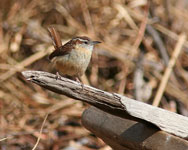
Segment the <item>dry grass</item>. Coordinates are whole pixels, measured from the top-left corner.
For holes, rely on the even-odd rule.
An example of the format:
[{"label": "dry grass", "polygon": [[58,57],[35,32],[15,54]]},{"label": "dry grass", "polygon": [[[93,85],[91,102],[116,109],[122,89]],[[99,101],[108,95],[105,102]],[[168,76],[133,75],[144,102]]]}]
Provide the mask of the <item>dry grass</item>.
[{"label": "dry grass", "polygon": [[[164,72],[171,59],[180,34],[188,35],[188,4],[186,0],[173,1],[167,0],[152,0],[149,5],[147,0],[85,0],[53,0],[17,0],[13,1],[9,0],[0,0],[0,97],[1,118],[0,123],[1,128],[0,133],[0,149],[7,149],[11,150],[22,149],[32,149],[38,139],[41,126],[46,114],[49,113],[48,118],[40,135],[40,141],[35,149],[45,150],[50,149],[54,150],[70,148],[89,150],[100,149],[98,150],[110,149],[102,141],[94,136],[81,126],[80,120],[83,110],[88,106],[82,103],[48,91],[25,81],[21,76],[20,71],[25,70],[42,70],[50,72],[55,72],[47,58],[49,54],[53,49],[52,42],[47,31],[47,27],[54,26],[59,32],[64,43],[74,36],[85,35],[91,38],[103,42],[97,46],[93,55],[91,64],[83,78],[84,83],[111,92],[116,92],[135,99],[149,103],[154,103],[154,99],[160,83],[164,76]],[[159,101],[162,108],[188,116],[188,40],[182,43],[177,59],[174,62],[175,65],[171,72],[169,77],[165,79],[166,87],[160,90],[163,94]]]}]

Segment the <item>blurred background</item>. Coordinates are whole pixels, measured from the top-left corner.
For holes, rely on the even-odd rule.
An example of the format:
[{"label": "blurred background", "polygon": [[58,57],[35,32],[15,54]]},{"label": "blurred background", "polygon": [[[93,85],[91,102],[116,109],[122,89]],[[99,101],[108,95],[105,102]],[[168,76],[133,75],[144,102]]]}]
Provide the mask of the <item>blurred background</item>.
[{"label": "blurred background", "polygon": [[[188,34],[188,0],[152,0],[149,4],[147,0],[49,0],[0,0],[0,111],[0,150],[29,150],[33,148],[37,140],[42,123],[47,113],[49,114],[44,126],[40,141],[36,149],[43,150],[108,150],[112,149],[94,135],[82,127],[81,122],[81,114],[89,105],[46,90],[38,86],[24,80],[20,72],[24,70],[40,70],[55,73],[56,71],[48,59],[48,55],[54,50],[47,28],[52,25],[60,34],[63,44],[75,36],[84,35],[89,37],[94,40],[100,40],[102,43],[95,47],[91,62],[85,74],[82,78],[84,83],[109,92],[115,92],[140,101],[151,104],[153,103],[160,82],[177,43],[180,33]],[[188,116],[188,41],[186,41],[177,60],[168,82],[159,106],[167,110]]]}]

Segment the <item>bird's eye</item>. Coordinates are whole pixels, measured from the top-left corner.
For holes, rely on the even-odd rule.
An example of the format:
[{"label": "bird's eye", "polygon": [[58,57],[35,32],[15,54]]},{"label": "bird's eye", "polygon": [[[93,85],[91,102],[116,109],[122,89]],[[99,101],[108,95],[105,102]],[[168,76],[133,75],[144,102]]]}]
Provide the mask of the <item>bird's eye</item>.
[{"label": "bird's eye", "polygon": [[83,42],[86,44],[88,44],[88,41]]}]

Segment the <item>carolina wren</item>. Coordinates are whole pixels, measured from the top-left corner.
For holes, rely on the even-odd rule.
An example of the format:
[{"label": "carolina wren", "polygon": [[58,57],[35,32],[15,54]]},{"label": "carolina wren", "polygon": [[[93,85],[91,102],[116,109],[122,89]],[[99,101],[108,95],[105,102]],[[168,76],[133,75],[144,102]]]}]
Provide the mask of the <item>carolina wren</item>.
[{"label": "carolina wren", "polygon": [[[94,45],[102,42],[97,41],[91,41],[90,38],[83,36],[78,37],[74,37],[73,39],[66,43],[67,44],[62,45],[59,34],[57,33],[55,29],[51,27],[52,28],[48,28],[49,31],[52,39],[55,50],[49,55],[49,59],[54,63],[57,70],[64,75],[67,75],[71,77],[75,77],[78,78],[84,74],[89,64],[94,46]],[[58,73],[57,76],[59,75]]]}]

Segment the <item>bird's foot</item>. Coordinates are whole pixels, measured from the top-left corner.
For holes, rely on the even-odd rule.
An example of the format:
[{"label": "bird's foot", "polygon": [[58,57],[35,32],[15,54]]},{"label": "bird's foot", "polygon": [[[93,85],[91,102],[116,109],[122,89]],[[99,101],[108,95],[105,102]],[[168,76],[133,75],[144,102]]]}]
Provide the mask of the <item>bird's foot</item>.
[{"label": "bird's foot", "polygon": [[61,74],[60,76],[59,72],[56,72],[56,80],[59,79],[61,79]]},{"label": "bird's foot", "polygon": [[80,78],[78,77],[75,78],[75,79],[79,84],[80,82],[80,84],[82,88],[83,91],[84,89],[84,85]]}]

